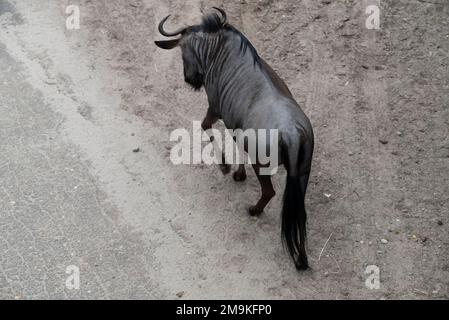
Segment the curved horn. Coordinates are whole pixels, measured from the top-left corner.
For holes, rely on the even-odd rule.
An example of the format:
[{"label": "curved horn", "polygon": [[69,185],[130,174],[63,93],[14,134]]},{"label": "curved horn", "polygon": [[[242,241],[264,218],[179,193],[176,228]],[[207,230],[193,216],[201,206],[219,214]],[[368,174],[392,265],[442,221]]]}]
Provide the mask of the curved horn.
[{"label": "curved horn", "polygon": [[181,34],[185,29],[186,28],[181,28],[178,30],[174,32],[171,32],[171,33],[164,30],[163,26],[166,21],[171,15],[167,15],[159,24],[158,29],[160,33],[164,36],[169,37],[175,36]]},{"label": "curved horn", "polygon": [[227,16],[224,10],[220,8],[216,7],[212,7],[216,10],[219,11],[222,17],[222,24],[226,24],[227,22]]}]

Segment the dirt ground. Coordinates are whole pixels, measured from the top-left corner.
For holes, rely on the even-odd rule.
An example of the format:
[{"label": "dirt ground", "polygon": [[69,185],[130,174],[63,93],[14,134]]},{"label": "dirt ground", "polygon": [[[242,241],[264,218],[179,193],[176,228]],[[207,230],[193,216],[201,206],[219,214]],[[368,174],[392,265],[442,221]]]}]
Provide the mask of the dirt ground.
[{"label": "dirt ground", "polygon": [[[248,0],[234,1],[86,0],[40,1],[0,0],[0,47],[3,75],[0,79],[0,182],[0,298],[14,299],[51,298],[238,299],[414,299],[449,298],[449,3],[445,0],[385,0],[377,1],[325,0]],[[307,196],[309,240],[308,245],[311,270],[298,274],[281,245],[279,219],[286,170],[282,170],[273,180],[277,194],[260,218],[251,218],[244,208],[256,201],[259,193],[258,181],[250,169],[247,182],[238,184],[211,165],[173,165],[170,161],[170,131],[181,127],[191,131],[193,120],[202,121],[207,107],[205,92],[193,92],[183,81],[180,50],[158,50],[153,41],[161,38],[156,25],[167,13],[173,15],[166,27],[198,23],[202,10],[208,11],[213,5],[226,9],[230,22],[249,38],[263,58],[278,72],[313,123],[316,142],[311,180]],[[82,23],[78,31],[65,29],[66,8],[70,4],[79,5]],[[380,30],[368,30],[365,26],[367,5],[380,5]],[[80,266],[81,282],[79,291],[65,288],[67,265]],[[365,269],[372,264],[380,269],[380,289],[367,289]]]}]

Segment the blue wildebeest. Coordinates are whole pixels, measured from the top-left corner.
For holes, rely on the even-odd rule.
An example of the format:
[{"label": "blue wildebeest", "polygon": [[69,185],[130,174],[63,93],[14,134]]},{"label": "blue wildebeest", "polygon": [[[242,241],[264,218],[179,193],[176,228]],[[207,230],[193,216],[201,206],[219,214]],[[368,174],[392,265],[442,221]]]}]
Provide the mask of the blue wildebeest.
[{"label": "blue wildebeest", "polygon": [[[209,106],[202,124],[204,130],[210,129],[217,120],[222,119],[227,129],[278,129],[279,158],[278,163],[284,165],[287,171],[286,185],[284,194],[281,223],[282,238],[298,270],[307,269],[308,263],[305,246],[306,236],[306,213],[304,201],[310,172],[314,145],[313,130],[308,119],[295,101],[289,89],[270,66],[262,59],[246,37],[227,22],[226,13],[221,9],[213,7],[219,12],[204,16],[201,24],[182,28],[174,32],[164,31],[164,24],[169,16],[161,21],[158,29],[161,34],[168,37],[179,36],[175,39],[155,42],[157,46],[164,49],[181,48],[185,81],[197,90],[204,86],[208,99]],[[257,161],[252,161],[254,170],[261,185],[262,195],[257,204],[249,208],[250,215],[259,215],[275,194],[270,175],[260,175],[261,163]],[[243,181],[246,177],[245,167],[241,163],[234,175],[235,181]],[[225,164],[222,170],[226,173],[230,170],[229,164]]]}]

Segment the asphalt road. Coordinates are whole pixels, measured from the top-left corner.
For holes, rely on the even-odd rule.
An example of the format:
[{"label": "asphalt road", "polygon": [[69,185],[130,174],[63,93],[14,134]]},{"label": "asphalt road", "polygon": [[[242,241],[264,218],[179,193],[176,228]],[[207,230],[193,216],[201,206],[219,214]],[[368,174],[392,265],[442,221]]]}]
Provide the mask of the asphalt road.
[{"label": "asphalt road", "polygon": [[[97,177],[89,172],[89,164],[78,147],[60,132],[65,117],[54,110],[59,108],[58,102],[74,106],[74,101],[57,100],[59,96],[58,90],[44,92],[32,84],[35,80],[32,68],[11,56],[2,38],[0,42],[0,197],[0,299],[131,298],[136,297],[159,298],[158,288],[152,285],[152,264],[148,262],[153,249],[134,233],[116,222],[117,210],[107,202]],[[13,26],[24,22],[11,3],[0,1],[0,18],[3,25]],[[80,288],[69,285],[75,283],[72,265],[79,269]],[[2,36],[9,32],[3,29]]]}]

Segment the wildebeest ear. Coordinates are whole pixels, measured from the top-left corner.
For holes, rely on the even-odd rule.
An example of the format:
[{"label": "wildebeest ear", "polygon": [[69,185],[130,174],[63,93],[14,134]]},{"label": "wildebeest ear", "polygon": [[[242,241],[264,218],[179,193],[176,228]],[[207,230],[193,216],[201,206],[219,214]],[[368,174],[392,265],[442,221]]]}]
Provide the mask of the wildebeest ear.
[{"label": "wildebeest ear", "polygon": [[180,39],[174,39],[174,40],[156,41],[155,40],[155,44],[159,47],[163,49],[171,49],[177,46],[179,42]]}]

